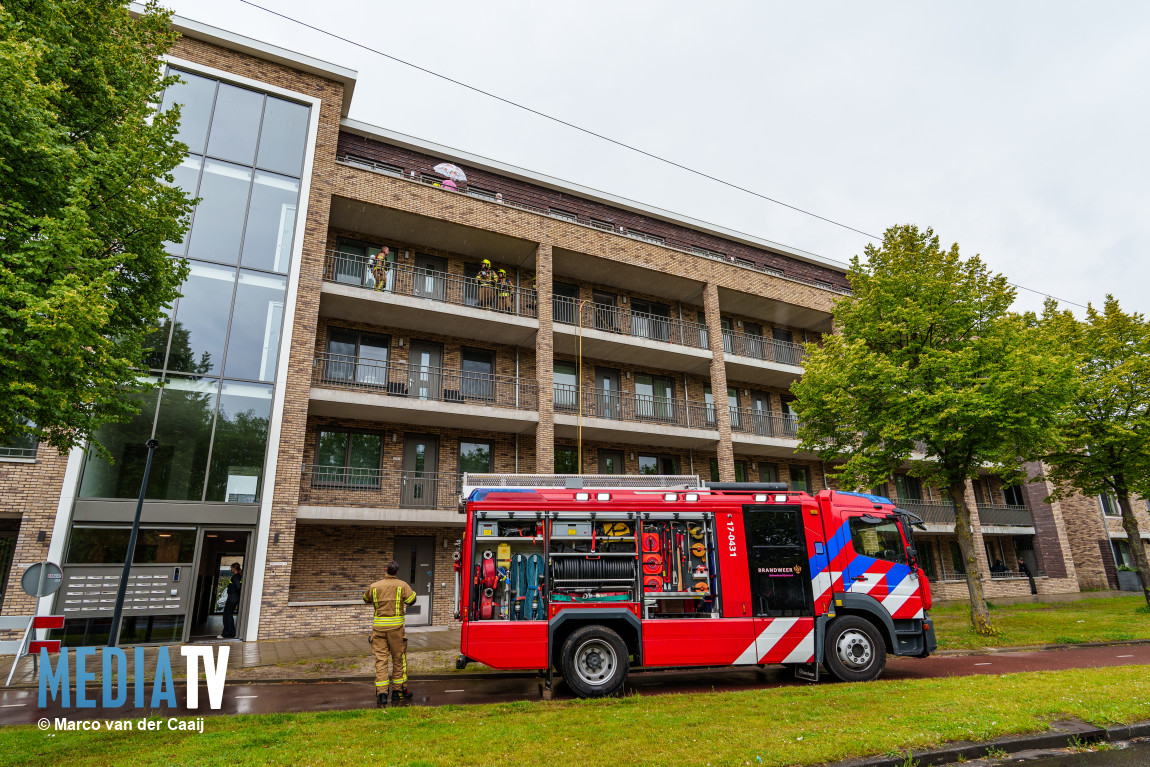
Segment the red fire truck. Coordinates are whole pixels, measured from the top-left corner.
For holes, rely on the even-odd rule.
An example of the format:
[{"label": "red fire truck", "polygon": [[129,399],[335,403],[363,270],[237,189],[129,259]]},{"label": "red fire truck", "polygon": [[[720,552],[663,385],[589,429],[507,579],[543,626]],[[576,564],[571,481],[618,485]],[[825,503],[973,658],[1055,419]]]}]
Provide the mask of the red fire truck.
[{"label": "red fire truck", "polygon": [[[778,483],[699,483],[697,478],[584,476],[561,479],[512,475],[465,475],[463,502],[467,528],[456,556],[457,617],[462,623],[460,668],[474,660],[498,669],[543,671],[549,683],[556,669],[579,697],[599,697],[619,691],[630,669],[781,664],[794,667],[797,676],[817,681],[821,663],[834,679],[865,682],[881,674],[888,654],[925,657],[935,650],[929,582],[917,562],[911,526],[922,521],[881,496],[825,490],[813,496]],[[631,479],[646,486],[620,487]]]}]

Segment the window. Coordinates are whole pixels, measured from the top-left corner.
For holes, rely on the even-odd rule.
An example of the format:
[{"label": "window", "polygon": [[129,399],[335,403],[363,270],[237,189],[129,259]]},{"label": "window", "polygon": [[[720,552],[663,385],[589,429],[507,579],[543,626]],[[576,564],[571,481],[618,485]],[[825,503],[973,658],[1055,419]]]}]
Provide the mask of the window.
[{"label": "window", "polygon": [[961,575],[965,575],[965,563],[959,545],[956,541],[950,541],[949,546],[952,564],[955,573]]},{"label": "window", "polygon": [[351,383],[395,389],[398,394],[404,385],[401,381],[396,387],[387,387],[390,337],[340,329],[329,329],[327,346],[328,354],[324,369],[324,380]]},{"label": "window", "polygon": [[642,374],[635,374],[635,409],[637,418],[663,422],[674,422],[676,418],[674,395],[674,385],[672,379],[665,377]]},{"label": "window", "polygon": [[694,254],[709,258],[721,260],[726,260],[725,254],[709,249],[698,247],[691,247],[690,250]]},{"label": "window", "polygon": [[555,362],[553,371],[554,404],[555,410],[574,411],[578,408],[577,372],[575,363]]},{"label": "window", "polygon": [[264,94],[220,82],[208,140],[207,154],[225,160],[249,165],[253,164],[260,133],[260,125]]},{"label": "window", "polygon": [[577,449],[571,448],[561,448],[557,447],[555,450],[554,467],[555,474],[579,474],[578,457]]},{"label": "window", "polygon": [[342,159],[345,162],[355,165],[401,177],[405,175],[404,169],[399,166],[387,163],[377,161],[351,154],[345,154]]},{"label": "window", "polygon": [[488,350],[464,348],[461,355],[462,361],[462,369],[461,378],[462,394],[465,399],[480,400],[488,402],[494,402],[494,352]]},{"label": "window", "polygon": [[573,213],[559,209],[553,208],[548,208],[549,216],[571,222],[577,222],[578,220],[577,215]]},{"label": "window", "polygon": [[225,381],[221,390],[215,428],[205,500],[232,503],[255,503],[260,499],[263,470],[272,401],[272,386],[263,384],[254,384]]},{"label": "window", "polygon": [[1104,515],[1112,517],[1121,517],[1121,509],[1116,498],[1108,494],[1104,494],[1100,496],[1100,501]]},{"label": "window", "polygon": [[795,616],[810,615],[813,609],[812,586],[800,509],[796,507],[750,507],[744,511],[744,529],[746,534],[754,616]]},{"label": "window", "polygon": [[[744,461],[736,461],[734,465],[736,482],[748,482],[748,474],[747,463]],[[710,473],[712,482],[720,482],[718,464],[716,459],[710,459]]]},{"label": "window", "polygon": [[[65,562],[72,565],[81,564],[123,564],[127,553],[131,529],[127,527],[92,527],[74,526],[70,532]],[[189,564],[193,562],[196,536],[195,528],[140,528],[132,563],[138,565],[171,564]]]},{"label": "window", "polygon": [[472,185],[468,185],[467,193],[472,196],[492,201],[496,201],[496,192],[480,188]]},{"label": "window", "polygon": [[618,298],[615,294],[596,290],[592,294],[594,325],[595,329],[611,332],[620,332],[620,322],[619,311],[617,306]]},{"label": "window", "polygon": [[1003,492],[1006,504],[1017,506],[1023,506],[1025,503],[1021,487],[1017,485],[1003,486]]},{"label": "window", "polygon": [[664,304],[638,299],[631,299],[631,306],[632,313],[631,322],[632,336],[662,341],[670,340],[670,307]]},{"label": "window", "polygon": [[290,260],[300,182],[295,178],[259,171],[255,171],[241,256],[243,266],[285,274]]},{"label": "window", "polygon": [[208,159],[205,163],[198,195],[202,199],[195,209],[187,255],[191,258],[227,264],[237,264],[253,171],[250,167]]},{"label": "window", "polygon": [[639,474],[646,475],[675,475],[679,474],[679,460],[677,456],[663,455],[640,454],[638,457],[638,466]]},{"label": "window", "polygon": [[226,377],[271,382],[275,375],[286,290],[286,278],[263,273],[241,270],[237,284],[227,348],[227,359],[224,372]]},{"label": "window", "polygon": [[811,488],[810,471],[808,467],[791,465],[789,468],[790,472],[790,485],[791,489],[796,491],[811,492]]},{"label": "window", "polygon": [[[113,460],[110,464],[94,450],[88,451],[80,489],[80,498],[133,498],[138,497],[147,451],[143,444],[152,436],[160,390],[154,388],[133,396],[140,407],[140,412],[123,423],[105,425],[97,432],[97,441],[104,446]],[[150,383],[159,383],[159,378],[150,378]]]},{"label": "window", "polygon": [[[160,403],[155,435],[160,444],[154,451],[146,496],[150,499],[189,501],[200,501],[203,495],[212,433],[213,418],[216,408],[220,380],[185,377],[169,377],[160,393]],[[127,495],[132,498],[138,491],[138,485],[136,491]]]},{"label": "window", "polygon": [[[0,435],[0,458],[21,458],[30,459],[36,456],[38,442],[33,434],[26,432],[7,435]],[[28,421],[23,422],[30,426]]]},{"label": "window", "polygon": [[383,439],[382,434],[335,431],[320,431],[317,437],[316,460],[317,467],[313,484],[378,488],[380,484],[380,467]]},{"label": "window", "polygon": [[590,221],[591,226],[601,230],[612,232],[614,231],[614,226],[612,222],[592,218]]},{"label": "window", "polygon": [[651,234],[639,230],[631,229],[626,229],[625,233],[627,236],[654,244],[662,245],[666,242],[664,237]]},{"label": "window", "polygon": [[598,470],[600,474],[619,475],[624,474],[624,466],[622,451],[598,450]]},{"label": "window", "polygon": [[922,541],[916,546],[916,550],[918,561],[918,566],[922,568],[929,578],[933,578],[937,576],[936,566],[933,547],[928,541]]},{"label": "window", "polygon": [[863,517],[853,517],[848,521],[853,546],[856,554],[906,565],[906,553],[898,523],[892,519],[885,519],[878,523],[868,523]]},{"label": "window", "polygon": [[493,473],[493,454],[492,443],[488,441],[468,441],[460,440],[459,474],[468,473]]},{"label": "window", "polygon": [[778,465],[774,463],[759,462],[759,482],[778,482],[779,472]]},{"label": "window", "polygon": [[161,111],[166,111],[176,104],[181,105],[181,115],[176,140],[186,144],[192,153],[203,154],[216,93],[217,82],[209,78],[173,70],[171,74],[177,74],[183,82],[178,83],[165,90]]},{"label": "window", "polygon": [[1134,565],[1128,540],[1111,539],[1115,560],[1118,566],[1134,567]]},{"label": "window", "polygon": [[578,325],[579,321],[578,305],[579,291],[578,286],[559,282],[555,282],[552,289],[553,293],[553,321],[566,324]]},{"label": "window", "polygon": [[303,105],[268,96],[264,111],[256,162],[257,167],[297,177],[301,175],[308,128],[309,108]]},{"label": "window", "polygon": [[922,502],[922,497],[921,484],[918,478],[900,474],[894,475],[894,483],[897,495],[897,500],[903,501]]}]

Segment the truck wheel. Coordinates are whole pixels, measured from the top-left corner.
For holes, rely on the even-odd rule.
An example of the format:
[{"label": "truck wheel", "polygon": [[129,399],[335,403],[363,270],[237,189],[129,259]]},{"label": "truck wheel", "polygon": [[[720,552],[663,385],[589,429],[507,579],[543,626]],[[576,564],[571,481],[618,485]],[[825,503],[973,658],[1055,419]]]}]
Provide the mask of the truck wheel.
[{"label": "truck wheel", "polygon": [[592,625],[576,629],[564,643],[561,655],[561,672],[568,685],[579,697],[586,698],[604,697],[616,693],[622,686],[629,670],[629,657],[626,644],[617,633],[607,627]]},{"label": "truck wheel", "polygon": [[855,616],[843,616],[831,622],[826,633],[824,649],[824,662],[830,674],[840,681],[849,682],[869,681],[878,677],[884,668],[886,655],[885,644],[873,624],[863,618]]}]

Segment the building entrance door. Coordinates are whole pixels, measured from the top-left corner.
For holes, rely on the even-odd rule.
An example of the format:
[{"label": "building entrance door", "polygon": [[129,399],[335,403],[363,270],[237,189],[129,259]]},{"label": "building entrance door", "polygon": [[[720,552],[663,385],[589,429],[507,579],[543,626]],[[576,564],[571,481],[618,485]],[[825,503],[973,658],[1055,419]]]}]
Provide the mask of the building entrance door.
[{"label": "building entrance door", "polygon": [[435,537],[431,536],[396,536],[394,540],[395,559],[399,564],[398,577],[410,584],[417,596],[415,603],[407,607],[406,626],[427,625],[431,623],[431,598],[434,573]]},{"label": "building entrance door", "polygon": [[420,435],[408,435],[405,439],[403,461],[403,476],[401,500],[401,506],[409,508],[435,508],[438,488],[438,439],[432,436]]},{"label": "building entrance door", "polygon": [[226,602],[226,588],[232,577],[231,564],[238,563],[242,568],[240,601],[233,614],[237,629],[236,636],[242,639],[244,635],[244,615],[246,611],[248,595],[247,580],[248,546],[250,535],[248,531],[205,529],[201,540],[189,629],[189,640],[215,638],[223,633]]}]

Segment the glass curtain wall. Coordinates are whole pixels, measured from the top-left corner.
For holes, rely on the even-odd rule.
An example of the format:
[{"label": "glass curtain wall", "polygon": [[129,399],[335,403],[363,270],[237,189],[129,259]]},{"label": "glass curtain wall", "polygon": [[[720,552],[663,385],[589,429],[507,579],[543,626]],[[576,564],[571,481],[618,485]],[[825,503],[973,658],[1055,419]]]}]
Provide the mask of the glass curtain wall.
[{"label": "glass curtain wall", "polygon": [[188,155],[172,173],[173,183],[200,200],[184,240],[166,244],[171,257],[186,259],[191,269],[178,300],[168,308],[159,328],[151,336],[147,379],[163,386],[141,396],[141,413],[126,423],[105,426],[96,437],[109,456],[90,449],[79,494],[84,498],[136,498],[147,452],[143,443],[152,436],[159,440],[145,497],[157,500],[253,503],[260,501],[270,415],[310,111],[308,106],[199,75],[172,69],[183,80],[166,91],[161,109],[181,105],[179,140],[188,146]]}]

